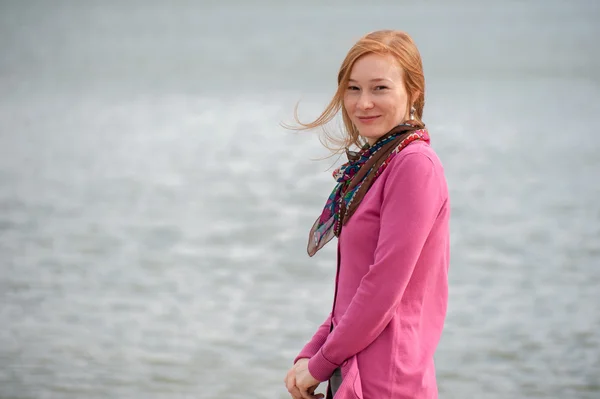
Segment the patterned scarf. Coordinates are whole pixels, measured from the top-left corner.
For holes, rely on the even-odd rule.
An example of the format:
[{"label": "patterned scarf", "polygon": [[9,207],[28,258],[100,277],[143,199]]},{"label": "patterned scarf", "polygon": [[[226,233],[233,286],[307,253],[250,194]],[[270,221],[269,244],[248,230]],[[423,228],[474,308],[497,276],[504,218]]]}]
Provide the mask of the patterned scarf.
[{"label": "patterned scarf", "polygon": [[416,130],[416,127],[406,123],[397,126],[371,146],[366,144],[359,153],[346,151],[349,161],[333,172],[333,176],[337,184],[330,195],[320,216],[315,222],[311,229],[308,242],[307,251],[311,257],[335,236],[339,237],[342,227],[352,215],[368,190],[385,169],[393,157],[413,141],[418,140],[429,142],[428,132],[424,129]]}]

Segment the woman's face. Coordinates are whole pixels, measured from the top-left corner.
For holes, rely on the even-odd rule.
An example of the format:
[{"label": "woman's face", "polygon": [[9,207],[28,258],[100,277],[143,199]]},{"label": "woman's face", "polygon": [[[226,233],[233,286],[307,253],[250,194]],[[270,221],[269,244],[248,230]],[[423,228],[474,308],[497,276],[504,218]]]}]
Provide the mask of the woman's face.
[{"label": "woman's face", "polygon": [[407,102],[408,97],[404,83],[402,70],[391,55],[381,55],[370,53],[358,59],[351,70],[350,79],[344,95],[344,107],[353,124],[357,127],[359,134],[372,144],[394,127],[408,119],[409,113]]}]

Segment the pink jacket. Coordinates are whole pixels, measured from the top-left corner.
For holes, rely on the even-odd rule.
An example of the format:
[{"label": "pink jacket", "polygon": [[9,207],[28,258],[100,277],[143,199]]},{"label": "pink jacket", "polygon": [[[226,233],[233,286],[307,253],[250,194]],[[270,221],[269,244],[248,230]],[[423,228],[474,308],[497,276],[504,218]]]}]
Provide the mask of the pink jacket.
[{"label": "pink jacket", "polygon": [[356,212],[343,228],[338,243],[338,269],[333,311],[302,350],[296,359],[309,357],[309,371],[318,380],[327,381],[337,367],[341,367],[343,381],[335,398],[386,399],[405,399],[438,398],[434,361],[434,354],[442,332],[447,307],[449,254],[449,221],[450,209],[447,185],[442,165],[429,143],[418,141],[411,144],[397,155],[369,190]]}]

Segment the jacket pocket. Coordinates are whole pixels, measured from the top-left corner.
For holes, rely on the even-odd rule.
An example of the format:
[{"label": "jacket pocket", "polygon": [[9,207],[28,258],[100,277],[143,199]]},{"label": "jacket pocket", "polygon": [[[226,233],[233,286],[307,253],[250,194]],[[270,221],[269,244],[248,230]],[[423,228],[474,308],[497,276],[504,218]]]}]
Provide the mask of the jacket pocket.
[{"label": "jacket pocket", "polygon": [[363,399],[361,379],[356,356],[354,356],[346,361],[341,365],[342,379],[342,383],[336,395],[336,399],[339,398],[343,399],[346,398]]}]

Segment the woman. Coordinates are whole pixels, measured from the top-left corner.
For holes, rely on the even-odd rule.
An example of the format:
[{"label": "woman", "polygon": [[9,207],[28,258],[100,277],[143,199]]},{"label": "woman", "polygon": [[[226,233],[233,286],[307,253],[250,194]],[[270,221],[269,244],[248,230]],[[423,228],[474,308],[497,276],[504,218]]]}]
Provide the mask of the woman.
[{"label": "woman", "polygon": [[441,335],[447,308],[449,252],[449,221],[450,209],[447,186],[442,164],[429,144],[429,136],[422,121],[424,102],[424,79],[420,55],[410,36],[403,32],[386,30],[371,33],[360,39],[349,51],[338,74],[338,90],[329,105],[316,121],[301,125],[303,129],[319,127],[330,121],[341,110],[346,131],[344,147],[355,145],[362,149],[357,153],[347,152],[350,160],[333,174],[338,183],[310,232],[308,250],[310,257],[334,236],[338,237],[338,265],[333,306],[331,313],[298,355],[284,382],[293,398],[321,398],[313,393],[320,382],[329,381],[328,397],[373,399],[394,398],[437,398],[434,353]]}]

